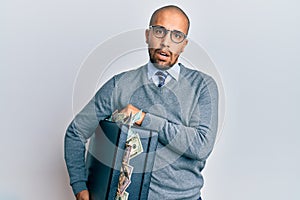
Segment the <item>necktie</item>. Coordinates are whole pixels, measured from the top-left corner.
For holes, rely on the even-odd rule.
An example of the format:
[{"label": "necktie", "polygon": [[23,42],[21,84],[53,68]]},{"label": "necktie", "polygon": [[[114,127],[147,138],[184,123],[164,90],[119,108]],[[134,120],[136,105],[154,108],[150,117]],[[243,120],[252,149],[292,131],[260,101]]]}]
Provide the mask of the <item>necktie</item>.
[{"label": "necktie", "polygon": [[165,83],[165,80],[167,76],[167,74],[161,71],[158,71],[154,74],[159,78],[159,82],[158,87],[162,87]]}]

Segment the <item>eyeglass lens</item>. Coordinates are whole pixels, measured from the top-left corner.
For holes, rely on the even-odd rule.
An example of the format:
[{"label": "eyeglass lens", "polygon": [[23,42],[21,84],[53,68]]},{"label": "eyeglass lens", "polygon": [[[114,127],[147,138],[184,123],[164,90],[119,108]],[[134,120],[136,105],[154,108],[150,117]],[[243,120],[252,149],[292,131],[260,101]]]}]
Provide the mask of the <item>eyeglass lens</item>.
[{"label": "eyeglass lens", "polygon": [[170,36],[172,41],[176,43],[178,43],[182,42],[185,38],[186,37],[184,33],[181,32],[176,30],[171,30],[173,31],[168,30],[164,27],[160,26],[151,26],[153,29],[154,36],[158,38],[162,38],[166,36],[169,31],[171,32]]}]

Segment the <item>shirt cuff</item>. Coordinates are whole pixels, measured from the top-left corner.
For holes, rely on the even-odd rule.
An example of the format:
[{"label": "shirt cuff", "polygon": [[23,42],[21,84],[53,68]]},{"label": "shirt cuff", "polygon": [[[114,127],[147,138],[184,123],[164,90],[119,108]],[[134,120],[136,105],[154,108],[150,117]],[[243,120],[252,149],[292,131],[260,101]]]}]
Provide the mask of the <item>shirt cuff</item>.
[{"label": "shirt cuff", "polygon": [[164,126],[167,121],[166,119],[162,118],[152,114],[148,113],[146,113],[146,114],[143,121],[141,125],[141,127],[148,129],[153,130],[158,132],[162,130]]},{"label": "shirt cuff", "polygon": [[82,181],[78,181],[80,182],[76,182],[72,184],[72,187],[74,195],[75,195],[80,192],[84,190],[87,190],[86,182]]}]

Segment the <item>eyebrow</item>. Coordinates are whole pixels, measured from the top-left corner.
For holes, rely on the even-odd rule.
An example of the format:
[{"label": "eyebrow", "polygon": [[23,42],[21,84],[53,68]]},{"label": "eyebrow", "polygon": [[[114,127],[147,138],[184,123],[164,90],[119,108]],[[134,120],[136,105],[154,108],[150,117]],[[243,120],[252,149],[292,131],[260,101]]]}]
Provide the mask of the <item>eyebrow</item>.
[{"label": "eyebrow", "polygon": [[157,25],[149,25],[155,27],[160,27],[165,29],[169,31],[173,31],[183,33],[184,35],[188,35],[183,32],[184,31],[175,30],[177,29],[170,30],[164,27],[165,26]]}]

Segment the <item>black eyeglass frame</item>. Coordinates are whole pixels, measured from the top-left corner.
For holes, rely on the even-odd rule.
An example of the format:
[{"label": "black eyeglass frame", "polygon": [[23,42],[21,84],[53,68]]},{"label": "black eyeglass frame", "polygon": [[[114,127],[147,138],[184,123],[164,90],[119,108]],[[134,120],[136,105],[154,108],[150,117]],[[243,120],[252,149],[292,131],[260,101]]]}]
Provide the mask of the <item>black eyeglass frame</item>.
[{"label": "black eyeglass frame", "polygon": [[[183,42],[187,37],[187,35],[180,31],[176,30],[169,30],[162,26],[156,25],[151,25],[150,24],[149,29],[152,29],[154,31],[155,28],[162,28],[164,33],[165,34],[161,37],[156,36],[154,32],[153,34],[156,38],[160,38],[160,39],[165,37],[169,31],[170,33],[171,31],[170,36],[170,37],[172,41],[173,42],[177,44],[179,44]],[[173,36],[171,35],[175,33],[179,33],[183,35],[183,37],[182,41],[178,42],[174,41],[172,37]]]}]

